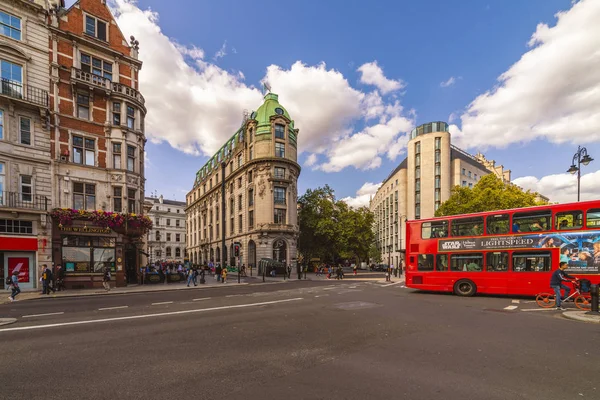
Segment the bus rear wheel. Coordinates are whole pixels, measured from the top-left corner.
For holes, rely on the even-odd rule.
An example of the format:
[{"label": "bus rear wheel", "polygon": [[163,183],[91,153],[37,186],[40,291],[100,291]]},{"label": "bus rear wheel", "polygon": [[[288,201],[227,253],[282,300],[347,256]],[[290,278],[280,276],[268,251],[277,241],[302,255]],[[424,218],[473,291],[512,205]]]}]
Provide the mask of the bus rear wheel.
[{"label": "bus rear wheel", "polygon": [[476,286],[472,281],[468,280],[464,279],[466,280],[460,280],[455,283],[454,288],[454,293],[457,295],[465,297],[473,296],[476,292]]}]

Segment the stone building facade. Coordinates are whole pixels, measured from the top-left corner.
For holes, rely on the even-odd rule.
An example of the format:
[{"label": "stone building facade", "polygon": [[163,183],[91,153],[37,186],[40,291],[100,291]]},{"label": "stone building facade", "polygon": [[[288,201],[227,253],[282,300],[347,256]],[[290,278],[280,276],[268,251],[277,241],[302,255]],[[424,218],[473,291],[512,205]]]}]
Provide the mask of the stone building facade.
[{"label": "stone building facade", "polygon": [[0,2],[0,214],[0,277],[4,286],[4,277],[17,270],[22,289],[38,288],[38,279],[42,263],[51,264],[51,227],[46,214],[52,206],[51,195],[50,140],[48,122],[49,53],[46,22],[45,1],[8,0]]},{"label": "stone building facade", "polygon": [[492,160],[488,160],[481,154],[473,156],[451,144],[451,136],[448,130],[448,124],[444,122],[431,122],[419,126],[412,131],[407,147],[407,156],[383,182],[370,203],[370,209],[375,215],[374,227],[377,247],[380,249],[384,263],[398,265],[403,260],[406,246],[404,235],[406,219],[431,218],[442,203],[450,197],[452,187],[457,185],[471,187],[477,183],[482,176],[493,173],[505,182],[510,183],[511,172]]},{"label": "stone building facade", "polygon": [[185,213],[186,203],[179,201],[164,199],[161,194],[159,197],[146,197],[145,201],[150,207],[148,214],[153,223],[153,229],[147,234],[147,252],[150,263],[161,262],[170,262],[183,263],[186,256],[186,217]]},{"label": "stone building facade", "polygon": [[187,236],[187,248],[190,261],[195,264],[219,263],[233,265],[233,244],[237,242],[241,245],[240,253],[241,263],[249,267],[256,267],[259,260],[263,258],[276,259],[292,266],[296,261],[298,231],[297,208],[297,180],[301,170],[297,160],[297,144],[298,132],[293,121],[274,93],[267,93],[261,106],[244,121],[242,126],[197,173],[193,188],[186,196]]},{"label": "stone building facade", "polygon": [[[50,86],[50,108],[52,124],[50,150],[53,169],[53,203],[55,207],[89,211],[98,210],[134,214],[143,214],[144,188],[144,119],[146,112],[144,98],[140,92],[138,75],[143,63],[138,59],[138,42],[132,37],[129,42],[121,32],[104,0],[80,0],[65,10],[63,0],[59,6],[50,10],[49,18]],[[82,221],[75,221],[71,227],[61,226],[56,219],[53,223],[53,262],[66,264],[67,286],[84,287],[101,285],[101,271],[104,266],[110,266],[115,272],[117,286],[135,282],[143,244],[137,231],[126,228],[119,231],[89,227]]]}]

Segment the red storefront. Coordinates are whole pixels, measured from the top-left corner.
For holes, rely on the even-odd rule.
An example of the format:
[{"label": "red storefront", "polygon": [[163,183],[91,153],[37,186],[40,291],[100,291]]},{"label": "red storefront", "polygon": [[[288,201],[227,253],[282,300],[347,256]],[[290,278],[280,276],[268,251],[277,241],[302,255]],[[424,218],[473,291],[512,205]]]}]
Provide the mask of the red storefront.
[{"label": "red storefront", "polygon": [[32,289],[37,288],[37,275],[36,254],[38,250],[38,239],[34,237],[21,237],[0,235],[0,270],[2,273],[2,280],[4,285],[5,277],[13,274],[14,270],[18,272],[20,285],[22,289]]}]

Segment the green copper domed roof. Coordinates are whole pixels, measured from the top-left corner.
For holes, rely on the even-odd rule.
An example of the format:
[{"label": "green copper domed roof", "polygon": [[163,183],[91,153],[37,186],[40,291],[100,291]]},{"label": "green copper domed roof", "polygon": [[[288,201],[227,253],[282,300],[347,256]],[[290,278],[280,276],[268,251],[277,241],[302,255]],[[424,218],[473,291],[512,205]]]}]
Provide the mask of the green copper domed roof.
[{"label": "green copper domed roof", "polygon": [[270,118],[275,115],[281,115],[292,121],[290,124],[293,130],[293,122],[287,110],[279,103],[277,94],[271,93],[267,93],[264,97],[264,102],[256,111],[252,113],[251,118],[257,120],[257,129],[256,134],[258,135],[272,132],[271,131],[271,125]]}]

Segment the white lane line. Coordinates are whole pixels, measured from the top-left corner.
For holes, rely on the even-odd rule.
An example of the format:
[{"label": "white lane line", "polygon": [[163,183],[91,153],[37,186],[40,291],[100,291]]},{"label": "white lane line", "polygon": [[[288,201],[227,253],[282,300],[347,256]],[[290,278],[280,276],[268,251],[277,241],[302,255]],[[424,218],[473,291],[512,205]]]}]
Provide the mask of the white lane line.
[{"label": "white lane line", "polygon": [[160,305],[171,304],[174,302],[172,301],[169,301],[165,302],[161,302],[153,303],[150,305]]},{"label": "white lane line", "polygon": [[225,297],[229,298],[230,297],[239,297],[244,295],[241,294],[236,294],[232,295],[226,295]]},{"label": "white lane line", "polygon": [[508,306],[503,309],[507,310],[513,310],[518,308],[518,306],[512,305],[510,306]]},{"label": "white lane line", "polygon": [[400,284],[401,283],[403,282],[397,282],[395,283],[394,283],[382,285],[379,287],[387,287]]},{"label": "white lane line", "polygon": [[114,307],[102,308],[98,309],[99,311],[112,310],[117,309],[121,309],[128,308],[128,306],[116,306],[118,307]]},{"label": "white lane line", "polygon": [[349,286],[350,289],[354,289],[358,287],[356,286]]},{"label": "white lane line", "polygon": [[513,298],[512,303],[517,304],[521,303],[520,302],[520,300],[514,300]]},{"label": "white lane line", "polygon": [[198,298],[191,300],[194,301],[201,301],[211,299],[211,297],[206,297],[204,298]]},{"label": "white lane line", "polygon": [[37,317],[45,316],[60,315],[64,314],[64,312],[56,312],[54,313],[39,314],[29,315],[23,315],[22,318],[26,318]]},{"label": "white lane line", "polygon": [[178,311],[160,313],[128,316],[91,320],[68,322],[52,324],[30,326],[10,328],[0,329],[0,332],[15,331],[31,330],[64,326],[80,325],[97,323],[118,321],[139,319],[174,315],[178,315],[211,311],[230,309],[254,307],[289,302],[303,300],[303,298],[293,298],[291,299],[287,299],[263,302],[227,306],[215,307],[201,309]]},{"label": "white lane line", "polygon": [[332,287],[326,287],[322,289],[324,290],[331,290],[337,288],[334,286]]},{"label": "white lane line", "polygon": [[554,311],[556,310],[555,307],[551,307],[553,308],[547,308],[529,309],[522,309],[521,311],[527,312],[534,311]]}]

